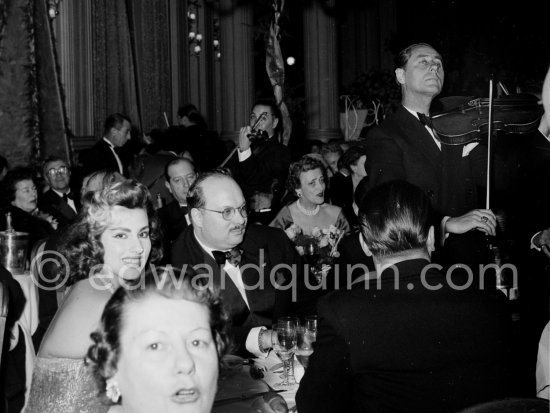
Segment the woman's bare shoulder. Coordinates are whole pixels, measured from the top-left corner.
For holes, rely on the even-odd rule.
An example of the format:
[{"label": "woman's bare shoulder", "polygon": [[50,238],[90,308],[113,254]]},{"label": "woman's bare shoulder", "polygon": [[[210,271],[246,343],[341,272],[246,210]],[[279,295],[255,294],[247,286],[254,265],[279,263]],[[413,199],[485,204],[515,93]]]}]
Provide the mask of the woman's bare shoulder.
[{"label": "woman's bare shoulder", "polygon": [[110,293],[93,288],[87,280],[83,280],[75,285],[68,294],[47,331],[39,351],[39,355],[45,357],[80,358],[85,356],[89,347],[92,343],[90,334],[98,328],[101,315],[106,303],[110,297]]}]

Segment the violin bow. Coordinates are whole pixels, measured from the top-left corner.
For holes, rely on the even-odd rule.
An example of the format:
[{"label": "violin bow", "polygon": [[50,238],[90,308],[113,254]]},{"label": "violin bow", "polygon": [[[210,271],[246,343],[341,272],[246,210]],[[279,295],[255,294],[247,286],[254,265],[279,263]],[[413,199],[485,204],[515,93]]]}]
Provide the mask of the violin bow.
[{"label": "violin bow", "polygon": [[488,142],[487,155],[486,188],[486,209],[490,209],[490,189],[491,173],[491,169],[492,133],[492,127],[493,105],[493,78],[491,75],[489,82],[489,103],[488,126]]}]

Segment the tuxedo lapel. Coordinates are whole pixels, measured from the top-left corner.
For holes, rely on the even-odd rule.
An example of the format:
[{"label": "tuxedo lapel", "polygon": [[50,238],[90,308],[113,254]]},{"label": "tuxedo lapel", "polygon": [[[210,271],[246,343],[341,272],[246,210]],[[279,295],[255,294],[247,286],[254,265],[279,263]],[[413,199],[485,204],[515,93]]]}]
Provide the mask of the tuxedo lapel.
[{"label": "tuxedo lapel", "polygon": [[49,189],[46,194],[46,200],[50,203],[50,207],[56,210],[64,217],[68,220],[73,220],[77,215],[75,211],[70,207],[66,201],[51,189]]},{"label": "tuxedo lapel", "polygon": [[441,152],[433,138],[424,125],[418,119],[402,106],[401,106],[396,115],[399,120],[398,124],[402,130],[400,134],[408,144],[412,148],[422,154],[430,164],[439,171],[441,167]]},{"label": "tuxedo lapel", "polygon": [[243,323],[249,313],[248,309],[237,287],[228,275],[204,249],[199,244],[194,235],[192,227],[188,227],[185,231],[185,233],[189,247],[190,256],[185,260],[200,274],[211,274],[213,287],[217,291],[221,293],[225,305],[229,312],[234,324],[239,325]]},{"label": "tuxedo lapel", "polygon": [[[271,319],[271,306],[275,299],[274,288],[268,288],[268,284],[271,283],[271,272],[272,266],[270,260],[269,246],[256,237],[246,237],[241,247],[242,251],[241,270],[243,281],[246,287],[246,296],[251,309],[253,309],[253,313]],[[247,230],[247,235],[252,235],[255,229],[252,225]]]}]

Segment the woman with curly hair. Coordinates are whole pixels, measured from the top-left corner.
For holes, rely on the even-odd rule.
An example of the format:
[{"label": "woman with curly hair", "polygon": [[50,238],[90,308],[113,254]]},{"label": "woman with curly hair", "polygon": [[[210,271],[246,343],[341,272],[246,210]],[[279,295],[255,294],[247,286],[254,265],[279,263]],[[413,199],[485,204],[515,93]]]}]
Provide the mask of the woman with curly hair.
[{"label": "woman with curly hair", "polygon": [[218,295],[205,286],[200,286],[188,276],[181,278],[176,274],[161,267],[157,269],[158,276],[146,276],[144,285],[138,289],[119,288],[105,306],[99,328],[91,334],[94,344],[89,348],[87,362],[101,390],[100,395],[112,404],[119,404],[110,412],[138,413],[161,412],[187,412],[206,413],[211,411],[216,391],[220,361],[227,348],[227,318]]},{"label": "woman with curly hair", "polygon": [[325,229],[333,226],[345,233],[350,231],[349,225],[340,207],[325,203],[325,195],[327,176],[324,165],[318,160],[306,154],[301,159],[290,166],[287,181],[287,190],[298,198],[297,200],[282,208],[270,225],[285,230],[293,224],[297,225],[304,235],[311,235],[314,228]]},{"label": "woman with curly hair", "polygon": [[75,222],[69,227],[57,256],[60,262],[58,275],[70,288],[45,335],[35,362],[29,402],[26,412],[104,412],[109,408],[99,403],[92,377],[86,370],[83,361],[90,344],[89,334],[97,328],[103,308],[114,292],[120,285],[129,288],[139,283],[146,264],[157,261],[161,254],[161,239],[158,221],[149,192],[146,187],[136,181],[126,180],[114,184],[96,192],[89,192],[84,198],[83,207]]}]

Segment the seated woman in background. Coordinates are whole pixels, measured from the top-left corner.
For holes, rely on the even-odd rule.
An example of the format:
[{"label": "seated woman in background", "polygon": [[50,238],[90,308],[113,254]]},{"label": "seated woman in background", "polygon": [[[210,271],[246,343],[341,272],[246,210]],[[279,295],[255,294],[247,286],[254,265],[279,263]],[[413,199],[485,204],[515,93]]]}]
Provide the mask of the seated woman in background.
[{"label": "seated woman in background", "polygon": [[[51,215],[41,212],[37,206],[38,194],[31,169],[20,167],[9,171],[3,183],[4,200],[9,203],[3,211],[4,214],[9,212],[11,215],[11,222],[13,229],[19,232],[25,232],[29,234],[28,247],[29,254],[36,242],[52,235],[57,228],[57,222]],[[5,228],[6,224],[6,218],[0,219],[0,228]]]},{"label": "seated woman in background", "polygon": [[333,226],[347,234],[351,229],[340,207],[325,203],[326,173],[323,163],[307,155],[290,166],[287,182],[287,189],[291,194],[295,194],[298,199],[288,205],[283,207],[270,225],[285,230],[293,224],[297,225],[302,231],[304,235],[311,235],[314,228],[325,229]]},{"label": "seated woman in background", "polygon": [[105,304],[119,285],[130,285],[139,281],[146,264],[161,257],[159,224],[148,190],[142,184],[129,180],[113,184],[99,192],[89,192],[84,198],[83,207],[77,219],[68,229],[60,249],[62,264],[58,275],[71,286],[45,335],[35,363],[27,413],[68,412],[106,412],[108,407],[102,405],[96,396],[98,392],[91,376],[86,370],[83,360],[91,343],[88,335],[97,328]]},{"label": "seated woman in background", "polygon": [[198,286],[188,276],[178,281],[172,272],[164,272],[161,267],[157,272],[161,277],[155,278],[150,272],[144,276],[144,287],[137,289],[119,288],[107,303],[103,312],[99,329],[90,335],[95,343],[89,349],[86,361],[95,377],[102,397],[119,406],[110,411],[128,413],[173,412],[185,412],[207,413],[211,411],[217,387],[219,363],[227,348],[227,317],[218,296],[209,289]]}]

